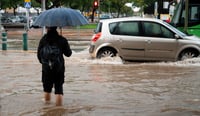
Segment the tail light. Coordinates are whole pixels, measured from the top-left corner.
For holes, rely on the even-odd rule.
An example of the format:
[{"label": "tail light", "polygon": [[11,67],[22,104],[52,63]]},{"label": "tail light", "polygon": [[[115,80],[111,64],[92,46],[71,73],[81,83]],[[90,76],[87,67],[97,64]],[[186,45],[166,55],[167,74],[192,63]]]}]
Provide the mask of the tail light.
[{"label": "tail light", "polygon": [[101,32],[98,33],[93,36],[91,41],[94,42],[96,42],[101,36]]}]

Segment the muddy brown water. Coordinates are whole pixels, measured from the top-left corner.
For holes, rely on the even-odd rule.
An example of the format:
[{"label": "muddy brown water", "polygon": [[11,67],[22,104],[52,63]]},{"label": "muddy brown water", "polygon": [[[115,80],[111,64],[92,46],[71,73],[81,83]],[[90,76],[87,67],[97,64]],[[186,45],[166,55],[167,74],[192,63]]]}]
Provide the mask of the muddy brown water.
[{"label": "muddy brown water", "polygon": [[60,107],[55,107],[55,98],[52,94],[52,100],[51,104],[44,104],[43,100],[41,80],[41,67],[37,60],[36,54],[36,50],[41,34],[41,30],[33,29],[28,32],[29,40],[28,39],[29,51],[22,51],[22,35],[23,31],[19,30],[12,31],[8,31],[8,51],[0,51],[0,116],[103,116],[183,116],[196,116],[200,115],[200,71],[200,58],[176,62],[129,62],[124,65],[119,57],[101,59],[99,60],[90,58],[88,53],[88,38],[90,38],[92,34],[92,30],[73,30],[67,29],[63,31],[63,35],[71,40],[82,39],[87,41],[70,41],[70,44],[73,50],[73,55],[69,58],[65,58],[66,64],[65,63],[66,68],[64,90],[64,105]]},{"label": "muddy brown water", "polygon": [[0,51],[0,116],[199,116],[200,114],[200,65],[200,58],[177,62],[139,62],[132,62],[123,64],[120,58],[117,57],[113,58],[107,58],[98,60],[89,58],[88,49],[78,52],[74,52],[71,58],[65,58],[66,63],[65,64],[66,68],[64,90],[64,105],[59,107],[55,106],[54,95],[51,104],[44,104],[42,98],[41,71],[41,67],[37,60],[35,50],[24,51],[16,50]]}]

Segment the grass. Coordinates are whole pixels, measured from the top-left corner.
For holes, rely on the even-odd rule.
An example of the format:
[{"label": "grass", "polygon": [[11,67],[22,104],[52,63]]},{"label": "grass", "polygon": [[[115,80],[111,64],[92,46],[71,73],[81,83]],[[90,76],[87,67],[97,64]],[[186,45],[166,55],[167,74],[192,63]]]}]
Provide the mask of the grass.
[{"label": "grass", "polygon": [[80,29],[95,29],[97,25],[96,23],[93,23],[89,24],[80,26]]},{"label": "grass", "polygon": [[92,30],[96,29],[97,25],[97,23],[88,23],[90,24],[79,26],[68,26],[67,29],[70,29],[68,28],[73,29],[92,29]]}]

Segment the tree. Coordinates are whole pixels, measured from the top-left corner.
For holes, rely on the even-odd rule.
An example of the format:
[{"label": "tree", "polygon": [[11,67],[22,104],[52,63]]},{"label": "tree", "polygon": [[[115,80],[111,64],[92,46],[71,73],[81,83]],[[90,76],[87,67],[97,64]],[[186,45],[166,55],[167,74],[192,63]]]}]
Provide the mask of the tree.
[{"label": "tree", "polygon": [[[13,8],[13,12],[15,16],[16,14],[16,12],[15,12],[18,6],[24,6],[24,0],[1,0],[0,5],[0,9]],[[31,0],[31,5],[34,6],[39,6],[39,5],[35,0]]]},{"label": "tree", "polygon": [[8,4],[8,0],[1,0],[0,5],[0,11],[2,9],[6,9]]},{"label": "tree", "polygon": [[103,0],[101,4],[101,10],[105,12],[116,13],[117,13],[116,17],[119,17],[120,15],[121,14],[126,13],[128,10],[126,6],[124,5],[128,2],[131,2],[131,0]]},{"label": "tree", "polygon": [[8,8],[13,8],[13,12],[15,16],[16,14],[16,12],[15,12],[18,6],[21,5],[22,5],[23,1],[24,0],[8,0],[6,6],[8,6]]},{"label": "tree", "polygon": [[94,0],[62,0],[62,5],[75,9],[79,9],[81,12],[90,10],[92,8],[92,4]]},{"label": "tree", "polygon": [[[119,18],[120,14],[126,14],[126,15],[131,12],[133,12],[130,9],[125,6],[125,3],[129,2],[133,2],[135,3],[134,5],[138,6],[143,8],[146,7],[156,1],[158,0],[98,0],[101,1],[100,8],[100,10],[105,12],[109,12],[113,14],[115,13],[117,18],[118,16]],[[69,7],[74,9],[78,9],[82,12],[85,11],[92,11],[93,5],[94,0],[45,0],[46,2],[46,9],[54,8],[55,7],[64,6]],[[14,13],[15,15],[15,10],[19,5],[22,6],[24,5],[24,0],[1,0],[0,4],[0,8],[2,9],[9,8],[14,8]],[[41,1],[43,0],[31,0],[31,3],[32,7],[41,7]]]},{"label": "tree", "polygon": [[[63,0],[45,0],[46,8],[47,9],[49,9],[60,6],[62,1]],[[35,1],[40,4],[42,3],[42,0],[32,0]]]},{"label": "tree", "polygon": [[133,4],[140,7],[144,7],[143,8],[148,6],[152,4],[156,1],[158,0],[131,0],[135,3]]},{"label": "tree", "polygon": [[[78,9],[82,11],[84,11],[90,9],[91,5],[92,7],[92,1],[94,0],[46,0],[46,9],[54,8],[55,7],[64,6],[69,7],[74,9]],[[41,0],[34,0],[37,2],[41,4]]]}]

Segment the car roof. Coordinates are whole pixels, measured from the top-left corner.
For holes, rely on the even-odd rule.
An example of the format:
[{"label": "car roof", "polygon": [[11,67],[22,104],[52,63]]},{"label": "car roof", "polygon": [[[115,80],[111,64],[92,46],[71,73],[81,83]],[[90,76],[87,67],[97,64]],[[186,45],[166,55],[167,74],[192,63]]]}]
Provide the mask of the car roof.
[{"label": "car roof", "polygon": [[136,17],[126,17],[122,18],[116,18],[110,19],[100,20],[100,22],[106,22],[110,23],[113,22],[126,21],[149,21],[160,22],[164,22],[162,20],[154,18],[150,18]]}]

